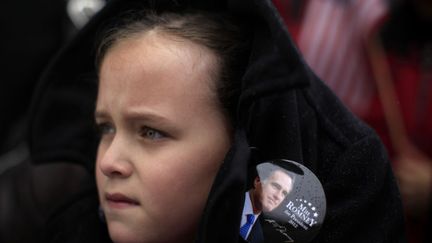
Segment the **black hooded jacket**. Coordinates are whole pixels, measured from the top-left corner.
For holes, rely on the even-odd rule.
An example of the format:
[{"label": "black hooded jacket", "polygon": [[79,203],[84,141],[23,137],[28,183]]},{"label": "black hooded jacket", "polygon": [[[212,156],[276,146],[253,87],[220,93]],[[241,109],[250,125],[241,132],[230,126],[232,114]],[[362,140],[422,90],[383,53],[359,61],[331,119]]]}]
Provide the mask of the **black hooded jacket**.
[{"label": "black hooded jacket", "polygon": [[[93,171],[97,141],[93,128],[93,117],[97,88],[94,60],[94,42],[97,28],[108,18],[122,11],[135,8],[137,4],[157,9],[179,9],[191,7],[211,11],[227,11],[246,20],[252,31],[252,48],[246,70],[242,79],[242,88],[238,105],[238,117],[234,143],[219,171],[212,187],[196,237],[196,242],[240,242],[239,233],[240,221],[249,172],[257,161],[251,153],[251,147],[257,148],[260,160],[287,159],[299,162],[314,172],[323,185],[327,200],[327,213],[323,226],[313,242],[346,243],[404,242],[402,210],[398,191],[384,147],[374,132],[351,114],[303,61],[277,11],[270,0],[161,0],[157,1],[131,0],[112,0],[107,5],[54,60],[43,76],[34,97],[31,117],[30,140],[31,157],[34,163],[44,163],[56,161],[69,161],[79,163]],[[55,242],[87,242],[108,241],[106,230],[97,215],[97,200],[93,190],[66,206],[54,216],[46,232],[47,240]]]}]

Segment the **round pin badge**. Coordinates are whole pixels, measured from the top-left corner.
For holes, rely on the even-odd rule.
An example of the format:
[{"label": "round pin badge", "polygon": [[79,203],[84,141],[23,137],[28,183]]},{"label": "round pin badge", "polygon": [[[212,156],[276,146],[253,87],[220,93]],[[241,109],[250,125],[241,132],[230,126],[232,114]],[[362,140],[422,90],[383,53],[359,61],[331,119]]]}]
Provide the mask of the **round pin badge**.
[{"label": "round pin badge", "polygon": [[254,214],[254,221],[250,226],[246,234],[242,231],[247,223],[242,222],[241,235],[245,240],[262,239],[267,243],[306,243],[312,241],[320,229],[324,220],[326,211],[326,199],[323,188],[318,178],[308,168],[297,162],[288,160],[274,160],[261,163],[257,165],[256,170],[257,174],[254,176],[251,188],[248,190],[243,211],[243,217],[247,219],[247,215]]}]

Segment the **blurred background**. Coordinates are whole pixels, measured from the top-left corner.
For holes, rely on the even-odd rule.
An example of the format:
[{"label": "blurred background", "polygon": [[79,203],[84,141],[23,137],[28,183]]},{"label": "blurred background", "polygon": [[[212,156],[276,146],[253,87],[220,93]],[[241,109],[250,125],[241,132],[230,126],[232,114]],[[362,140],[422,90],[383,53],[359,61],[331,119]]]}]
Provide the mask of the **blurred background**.
[{"label": "blurred background", "polygon": [[[12,165],[14,161],[18,161],[25,156],[25,134],[28,111],[35,86],[44,69],[48,65],[50,60],[77,32],[96,12],[104,6],[106,0],[32,0],[25,1],[4,0],[0,1],[0,29],[2,38],[0,40],[0,65],[2,76],[0,83],[0,127],[0,167],[0,173]],[[6,156],[7,158],[17,156],[18,160],[10,159],[1,159]],[[20,150],[15,154],[18,146]]]},{"label": "blurred background", "polygon": [[[432,242],[431,234],[432,204],[431,195],[432,187],[432,0],[273,0],[305,60],[316,73],[335,93],[350,110],[376,130],[387,148],[401,193],[406,217],[406,226],[410,243],[421,243]],[[3,0],[0,4],[0,28],[2,35],[0,46],[1,61],[0,102],[0,242],[28,242],[29,238],[12,236],[10,230],[25,224],[33,224],[27,231],[32,238],[48,214],[34,215],[23,210],[26,205],[17,202],[27,200],[30,205],[38,195],[29,198],[17,196],[17,191],[28,192],[20,187],[32,187],[46,177],[45,171],[55,170],[64,182],[68,177],[64,174],[79,176],[81,172],[77,169],[59,167],[49,169],[37,167],[29,162],[29,154],[25,136],[31,96],[40,75],[56,52],[72,38],[81,27],[105,4],[105,0],[33,0],[25,1]],[[78,186],[72,183],[52,190],[73,191]],[[48,208],[54,206],[46,201],[41,207]],[[28,193],[39,194],[34,189]],[[40,187],[42,192],[47,188]],[[45,184],[53,183],[45,180]]]},{"label": "blurred background", "polygon": [[49,62],[62,47],[67,44],[80,28],[105,4],[105,0],[29,0],[25,1],[3,0],[0,3],[0,74],[0,194],[0,242],[39,242],[40,234],[50,213],[67,198],[81,190],[87,175],[86,170],[77,165],[63,162],[34,165],[31,161],[27,140],[28,115],[32,96],[39,78]]},{"label": "blurred background", "polygon": [[335,93],[350,110],[376,130],[387,148],[400,190],[406,218],[406,228],[410,243],[432,242],[431,233],[432,152],[432,0],[273,0],[306,61],[315,72]]}]

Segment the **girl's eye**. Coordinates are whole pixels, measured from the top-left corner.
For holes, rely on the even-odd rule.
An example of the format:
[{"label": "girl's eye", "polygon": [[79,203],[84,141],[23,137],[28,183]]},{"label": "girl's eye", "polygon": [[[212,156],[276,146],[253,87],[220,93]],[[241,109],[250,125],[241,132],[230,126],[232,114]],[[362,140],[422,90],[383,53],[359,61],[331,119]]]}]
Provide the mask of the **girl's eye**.
[{"label": "girl's eye", "polygon": [[97,127],[98,133],[102,136],[112,134],[116,133],[115,132],[115,128],[109,123],[99,123],[98,125],[97,123]]},{"label": "girl's eye", "polygon": [[157,140],[165,138],[166,136],[164,133],[155,129],[147,127],[142,127],[140,131],[140,133],[141,137],[146,138],[152,140]]}]

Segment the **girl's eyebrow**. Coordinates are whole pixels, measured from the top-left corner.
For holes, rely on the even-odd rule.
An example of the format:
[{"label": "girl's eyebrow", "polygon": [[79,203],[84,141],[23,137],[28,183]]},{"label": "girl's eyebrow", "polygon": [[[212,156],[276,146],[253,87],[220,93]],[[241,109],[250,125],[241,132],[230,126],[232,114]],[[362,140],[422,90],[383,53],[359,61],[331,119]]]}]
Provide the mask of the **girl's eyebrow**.
[{"label": "girl's eyebrow", "polygon": [[128,110],[124,111],[124,116],[126,119],[135,120],[147,120],[156,121],[164,123],[169,123],[170,121],[171,120],[164,116],[163,116],[151,111],[143,110]]},{"label": "girl's eyebrow", "polygon": [[109,117],[109,114],[108,116],[107,112],[99,110],[96,110],[94,116],[95,119],[104,119]]},{"label": "girl's eyebrow", "polygon": [[[124,117],[128,119],[129,119],[152,120],[164,122],[168,122],[171,120],[166,117],[162,115],[160,115],[154,112],[145,110],[129,110],[127,109],[122,112]],[[101,110],[96,109],[95,114],[94,113],[95,118],[106,118],[110,117],[110,116],[106,110],[100,109]]]},{"label": "girl's eyebrow", "polygon": [[[149,110],[126,110],[127,111],[123,111],[122,118],[123,119],[127,121],[139,121],[148,122],[152,124],[157,124],[166,128],[166,129],[170,129],[177,130],[176,127],[176,122],[173,120]],[[95,120],[101,120],[110,119],[111,115],[106,111],[102,109],[95,111]]]}]

